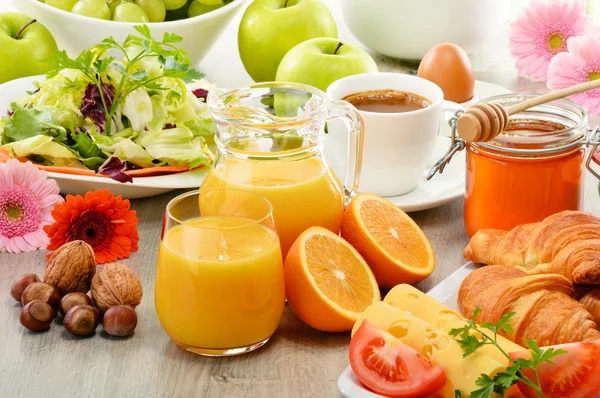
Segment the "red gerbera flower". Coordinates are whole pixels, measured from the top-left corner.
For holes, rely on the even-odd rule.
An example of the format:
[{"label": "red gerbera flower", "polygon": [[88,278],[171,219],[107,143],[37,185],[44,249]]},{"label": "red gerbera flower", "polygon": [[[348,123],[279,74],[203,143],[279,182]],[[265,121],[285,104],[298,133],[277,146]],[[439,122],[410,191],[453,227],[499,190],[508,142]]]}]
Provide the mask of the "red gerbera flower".
[{"label": "red gerbera flower", "polygon": [[97,264],[117,261],[129,257],[132,252],[137,252],[139,237],[137,228],[138,220],[135,211],[130,210],[130,200],[123,200],[121,196],[116,197],[107,189],[88,192],[85,197],[79,196],[67,195],[64,203],[55,205],[51,214],[55,221],[53,224],[45,226],[44,230],[50,239],[47,250],[55,250],[67,242],[81,239],[93,247]]}]

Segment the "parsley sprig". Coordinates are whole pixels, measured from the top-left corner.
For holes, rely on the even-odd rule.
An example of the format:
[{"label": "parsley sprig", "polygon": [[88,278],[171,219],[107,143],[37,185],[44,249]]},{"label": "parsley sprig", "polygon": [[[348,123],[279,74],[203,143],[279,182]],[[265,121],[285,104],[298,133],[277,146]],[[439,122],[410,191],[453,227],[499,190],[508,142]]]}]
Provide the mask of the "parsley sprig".
[{"label": "parsley sprig", "polygon": [[[502,331],[509,333],[515,333],[510,323],[515,314],[511,312],[503,316],[496,325],[489,322],[485,322],[478,325],[475,320],[482,310],[478,307],[474,313],[472,319],[468,321],[465,327],[451,330],[449,334],[456,339],[464,350],[463,358],[471,355],[483,346],[488,345],[495,346],[508,360],[510,364],[504,372],[500,372],[492,378],[485,374],[481,375],[475,383],[482,388],[471,392],[470,398],[492,398],[494,393],[498,397],[504,397],[505,392],[512,386],[519,382],[523,382],[535,390],[541,398],[546,398],[540,386],[539,374],[537,370],[539,365],[543,363],[555,364],[551,358],[568,353],[564,350],[557,350],[552,348],[540,349],[536,342],[532,340],[526,341],[526,346],[532,351],[532,360],[520,359],[513,360],[497,341],[498,333]],[[533,378],[528,377],[525,373],[527,369],[532,370]],[[460,392],[456,391],[455,397],[461,397]]]},{"label": "parsley sprig", "polygon": [[[184,40],[180,36],[170,33],[165,33],[161,41],[154,40],[147,25],[133,26],[141,36],[129,35],[121,44],[112,37],[105,39],[99,44],[83,51],[74,59],[70,58],[64,50],[59,52],[49,59],[50,67],[48,78],[53,77],[64,69],[75,69],[81,71],[91,83],[97,86],[106,116],[106,135],[110,136],[113,117],[119,106],[130,93],[141,87],[151,90],[165,90],[158,82],[160,78],[178,78],[188,83],[203,77],[204,75],[192,67],[186,53],[174,45]],[[114,98],[109,101],[102,86],[111,78],[106,75],[110,67],[122,76],[114,88]],[[156,58],[161,68],[161,72],[157,75],[151,76],[147,70],[139,66],[139,62],[147,58]],[[123,58],[121,62],[116,61],[114,56],[108,55],[116,51],[122,53]]]}]

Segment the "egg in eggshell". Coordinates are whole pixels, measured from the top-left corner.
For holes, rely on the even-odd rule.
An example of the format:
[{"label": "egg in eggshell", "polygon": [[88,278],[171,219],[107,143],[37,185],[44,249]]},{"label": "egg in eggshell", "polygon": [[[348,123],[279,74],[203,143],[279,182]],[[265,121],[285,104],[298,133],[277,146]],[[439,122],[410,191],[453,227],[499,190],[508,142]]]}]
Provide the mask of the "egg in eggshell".
[{"label": "egg in eggshell", "polygon": [[465,102],[471,100],[473,96],[475,79],[473,67],[470,59],[466,52],[460,47],[452,43],[442,43],[433,47],[426,53],[421,62],[418,69],[417,75],[438,85],[443,91],[445,99],[459,103]]}]

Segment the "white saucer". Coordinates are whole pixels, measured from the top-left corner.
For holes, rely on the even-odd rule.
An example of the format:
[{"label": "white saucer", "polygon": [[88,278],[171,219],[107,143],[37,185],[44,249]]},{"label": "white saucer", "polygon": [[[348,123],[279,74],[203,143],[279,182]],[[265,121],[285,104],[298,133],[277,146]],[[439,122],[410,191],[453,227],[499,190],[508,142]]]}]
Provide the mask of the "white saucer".
[{"label": "white saucer", "polygon": [[[437,285],[427,292],[427,294],[451,309],[460,312],[457,304],[459,288],[466,276],[479,267],[475,263],[469,262],[457,270]],[[385,398],[384,396],[373,392],[367,389],[358,379],[353,372],[349,365],[339,376],[337,382],[338,389],[345,398]],[[599,394],[594,398],[600,398]]]},{"label": "white saucer", "polygon": [[410,212],[428,209],[440,206],[450,202],[464,195],[465,183],[465,164],[466,160],[464,151],[458,152],[444,170],[443,174],[437,174],[429,181],[425,179],[426,174],[436,161],[442,157],[449,147],[451,142],[450,138],[439,135],[437,141],[433,156],[429,163],[418,186],[412,191],[404,195],[386,198],[406,212]]},{"label": "white saucer", "polygon": [[[451,130],[445,119],[440,126],[439,136],[433,156],[424,172],[423,177],[417,188],[406,194],[399,196],[386,198],[406,212],[425,210],[446,204],[464,195],[465,183],[465,151],[458,152],[452,159],[442,174],[435,175],[430,181],[426,181],[425,176],[431,167],[449,149]],[[493,96],[507,93],[511,91],[489,82],[475,81],[475,88],[476,93],[473,99],[460,105],[467,108],[477,101]]]}]

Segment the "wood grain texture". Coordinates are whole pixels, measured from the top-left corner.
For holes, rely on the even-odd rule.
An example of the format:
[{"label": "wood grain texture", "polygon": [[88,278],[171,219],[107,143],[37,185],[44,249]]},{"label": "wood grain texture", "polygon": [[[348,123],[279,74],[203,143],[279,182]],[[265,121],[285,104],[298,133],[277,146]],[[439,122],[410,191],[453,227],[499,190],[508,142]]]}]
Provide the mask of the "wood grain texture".
[{"label": "wood grain texture", "polygon": [[[111,398],[134,397],[190,397],[209,398],[274,397],[278,398],[339,397],[335,381],[347,364],[347,347],[350,334],[328,334],[315,331],[302,324],[287,307],[282,323],[269,344],[254,353],[243,356],[219,359],[199,357],[180,350],[171,342],[159,324],[154,307],[153,291],[157,253],[164,209],[168,201],[179,192],[175,192],[131,202],[140,220],[140,250],[125,262],[141,277],[144,290],[142,302],[137,310],[139,322],[134,336],[124,340],[109,338],[99,327],[94,336],[84,339],[71,337],[59,324],[54,324],[49,331],[42,333],[27,332],[19,323],[20,306],[9,296],[9,286],[16,277],[28,271],[43,275],[46,250],[17,255],[0,253],[0,398],[41,397],[102,397]],[[463,224],[463,200],[459,200],[441,207],[411,214],[430,239],[437,257],[437,268],[431,277],[419,284],[420,289],[427,291],[465,263],[462,253],[468,241]],[[209,79],[226,88],[250,83],[237,54],[236,36],[239,14],[201,67]],[[514,91],[529,92],[546,92],[544,85],[517,78],[511,58],[494,61],[485,71],[477,73],[477,78],[504,86]],[[598,183],[588,174],[586,187],[585,208],[600,214]],[[407,65],[376,55],[380,70],[416,73],[416,65]],[[336,0],[326,0],[338,23],[341,38],[354,41],[343,24]],[[594,118],[590,124],[599,125],[600,119]]]}]

